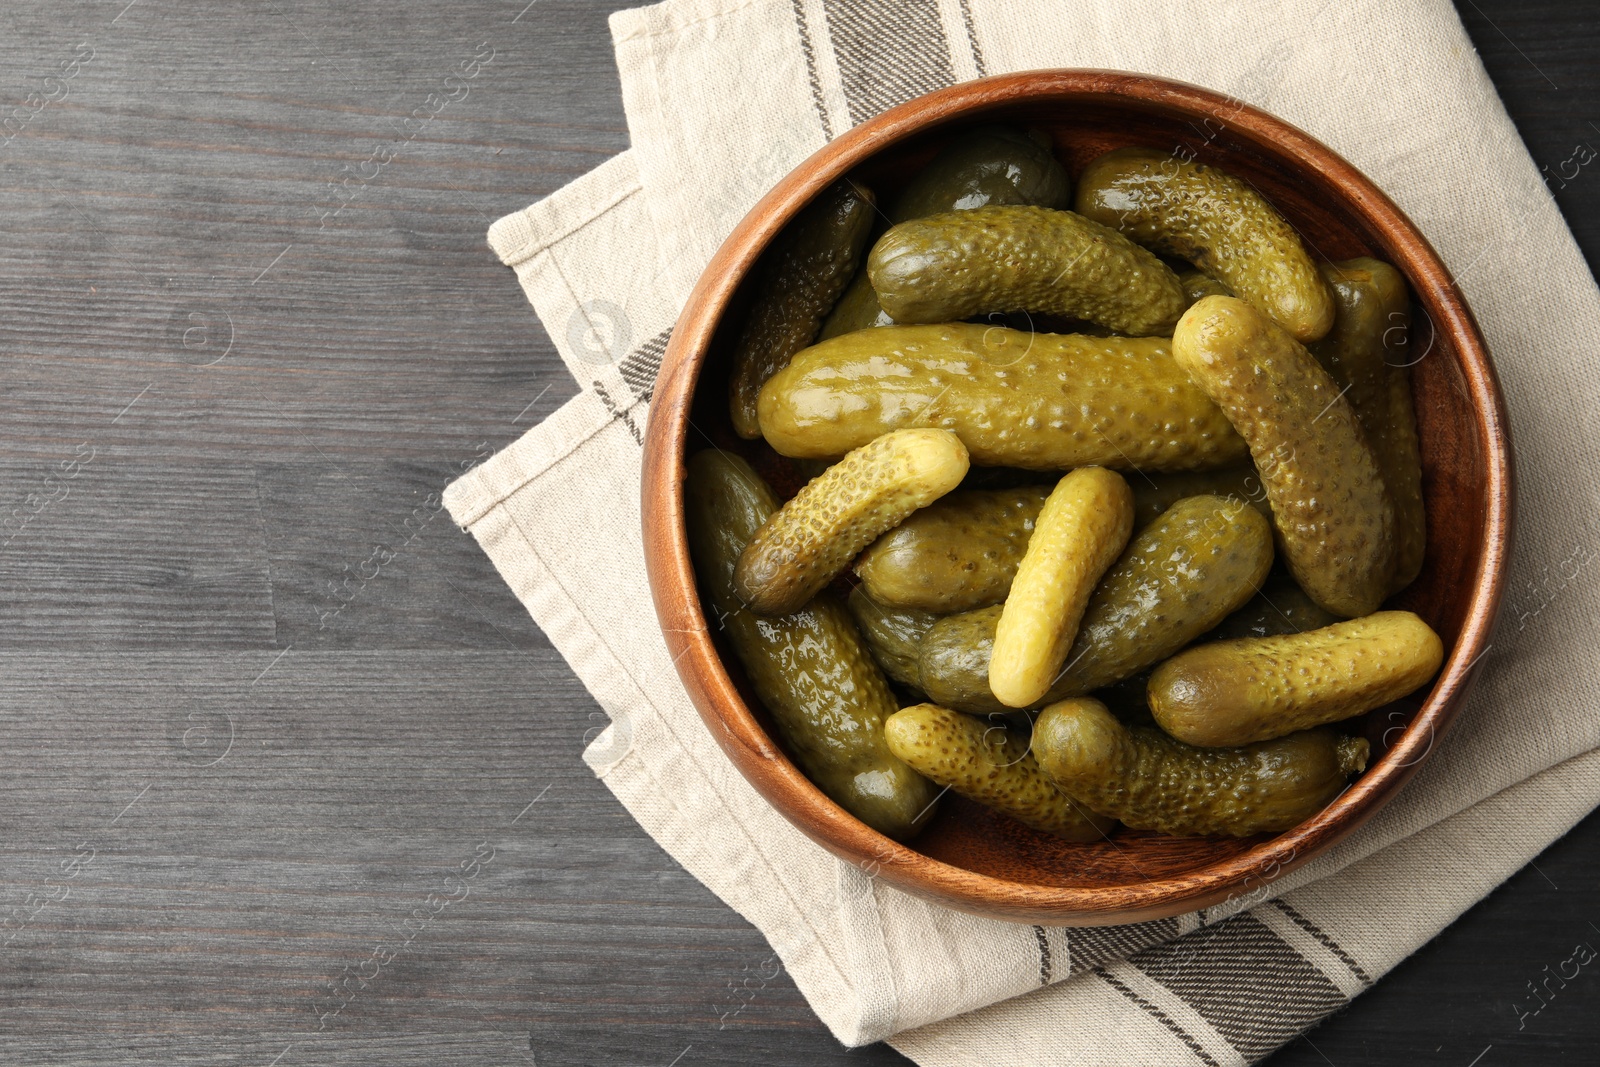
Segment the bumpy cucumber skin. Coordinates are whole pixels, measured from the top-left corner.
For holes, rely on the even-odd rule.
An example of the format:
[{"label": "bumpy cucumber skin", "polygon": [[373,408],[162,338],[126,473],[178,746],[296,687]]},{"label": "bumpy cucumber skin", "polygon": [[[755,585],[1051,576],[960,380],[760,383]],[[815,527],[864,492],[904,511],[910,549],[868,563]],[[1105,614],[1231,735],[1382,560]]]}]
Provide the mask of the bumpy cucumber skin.
[{"label": "bumpy cucumber skin", "polygon": [[872,828],[899,841],[913,836],[931,816],[936,790],[889,751],[881,733],[884,721],[898,709],[898,703],[841,602],[829,593],[817,597],[802,611],[777,620],[758,617],[744,607],[731,586],[735,563],[749,538],[778,505],[775,496],[745,460],[710,449],[690,457],[686,482],[686,523],[691,552],[712,625],[720,626],[772,720],[780,741],[799,767],[825,794]]},{"label": "bumpy cucumber skin", "polygon": [[[1059,162],[1055,159],[1047,136],[1002,126],[986,126],[957,137],[916,176],[896,200],[888,215],[892,223],[943,212],[1009,204],[1024,204],[1063,209],[1070,202],[1070,182]],[[857,330],[895,324],[895,320],[882,308],[864,265],[823,323],[818,341]]]},{"label": "bumpy cucumber skin", "polygon": [[1207,296],[1218,295],[1232,296],[1237,295],[1223,283],[1198,269],[1179,272],[1178,277],[1184,293],[1186,306],[1190,306]]},{"label": "bumpy cucumber skin", "polygon": [[1130,336],[1167,335],[1186,304],[1176,276],[1161,260],[1120,234],[1074,213],[1030,206],[1014,205],[943,213],[899,223],[879,237],[868,257],[868,271],[882,308],[900,323],[939,323],[995,312],[1028,311],[1085,319]]},{"label": "bumpy cucumber skin", "polygon": [[1309,349],[1347,394],[1378,462],[1396,514],[1395,572],[1390,587],[1391,594],[1411,584],[1420,572],[1425,551],[1426,523],[1421,486],[1420,448],[1416,426],[1406,348],[1410,323],[1410,299],[1405,281],[1396,269],[1380,260],[1365,257],[1321,266],[1338,306],[1334,329]]},{"label": "bumpy cucumber skin", "polygon": [[1135,529],[1141,529],[1160,516],[1178,501],[1191,496],[1209,495],[1238,500],[1249,504],[1270,520],[1271,510],[1258,474],[1251,463],[1246,462],[1212,470],[1163,473],[1143,473],[1130,477],[1129,482],[1135,496]]},{"label": "bumpy cucumber skin", "polygon": [[1149,707],[1158,725],[1174,738],[1199,747],[1235,746],[1280,737],[1292,732],[1351,718],[1413,692],[1436,674],[1444,654],[1441,639],[1423,620],[1408,611],[1386,611],[1303,633],[1217,642],[1192,647],[1167,660],[1152,673],[1148,689]]},{"label": "bumpy cucumber skin", "polygon": [[1325,727],[1239,748],[1205,749],[1183,744],[1153,727],[1125,727],[1097,700],[1075,697],[1044,708],[1034,726],[1033,751],[1043,772],[1063,791],[1104,816],[1114,816],[1128,826],[1180,836],[1224,835],[1241,837],[1290,829],[1317,813],[1342,791],[1350,775],[1365,769],[1369,746],[1365,739],[1344,737]]},{"label": "bumpy cucumber skin", "polygon": [[729,387],[730,414],[735,431],[747,439],[760,437],[755,403],[763,383],[798,351],[814,341],[823,318],[834,305],[855,273],[870,234],[876,209],[869,190],[844,178],[825,190],[787,226],[764,256],[755,299],[734,351]]},{"label": "bumpy cucumber skin", "polygon": [[1225,172],[1150,149],[1125,147],[1091,161],[1081,177],[1075,203],[1078,212],[1160,252],[1188,259],[1286,328],[1298,341],[1307,342],[1323,337],[1334,324],[1332,296],[1294,228],[1250,186]]},{"label": "bumpy cucumber skin", "polygon": [[991,723],[928,703],[902,709],[886,721],[885,735],[889,750],[925,777],[969,799],[995,809],[1032,828],[1075,842],[1100,841],[1116,822],[1091,813],[1056,788],[1041,772],[1024,735],[1013,731],[998,721]]},{"label": "bumpy cucumber skin", "polygon": [[1322,628],[1341,621],[1341,617],[1321,609],[1288,574],[1270,575],[1256,595],[1218,625],[1204,640],[1218,641],[1242,638],[1255,638],[1298,633]]},{"label": "bumpy cucumber skin", "polygon": [[[1039,702],[1049,702],[1109,687],[1169,657],[1212,628],[1250,598],[1269,571],[1274,554],[1267,520],[1241,502],[1201,495],[1180,501],[1134,537],[1120,559],[1109,569],[1090,600],[1065,666]],[[929,628],[920,646],[918,676],[923,690],[935,702],[964,711],[983,714],[1003,708],[986,684],[999,609],[988,608],[945,617]]]},{"label": "bumpy cucumber skin", "polygon": [[912,179],[890,208],[889,217],[893,224],[944,212],[1007,205],[1029,205],[1057,209],[1067,208],[1071,199],[1070,179],[1052,151],[1048,135],[1001,126],[984,126],[958,136]]},{"label": "bumpy cucumber skin", "polygon": [[918,667],[918,648],[923,637],[940,616],[912,608],[889,606],[874,600],[863,586],[856,586],[847,599],[847,605],[876,661],[889,677],[905,686],[916,688],[920,686]]},{"label": "bumpy cucumber skin", "polygon": [[754,611],[771,617],[796,611],[843,571],[865,546],[916,510],[956,488],[969,469],[967,450],[955,435],[943,430],[914,429],[890,432],[845,456],[841,461],[807,484],[757,531],[740,558],[734,574],[735,589]]},{"label": "bumpy cucumber skin", "polygon": [[1195,382],[1220,405],[1248,444],[1271,506],[1281,551],[1291,573],[1318,605],[1341,616],[1356,617],[1374,612],[1387,594],[1393,569],[1394,511],[1375,458],[1353,410],[1330,376],[1298,342],[1254,307],[1237,298],[1207,297],[1184,314],[1173,337],[1174,357]]},{"label": "bumpy cucumber skin", "polygon": [[869,546],[857,560],[853,569],[873,598],[883,604],[948,615],[1004,601],[1051,487],[1025,486],[1013,489],[957,490],[914,514]]},{"label": "bumpy cucumber skin", "polygon": [[895,324],[895,320],[882,309],[865,268],[863,267],[825,319],[817,338],[819,342],[859,330]]},{"label": "bumpy cucumber skin", "polygon": [[1249,452],[1220,409],[1187,376],[1172,357],[1170,341],[1152,338],[1098,338],[1061,334],[1032,334],[1000,327],[955,323],[926,326],[894,326],[851,333],[803,350],[762,389],[759,404],[762,433],[777,452],[790,457],[836,457],[893,429],[912,426],[942,427],[957,433],[978,465],[1058,471],[1089,465],[1147,470],[1199,470],[1244,461]]},{"label": "bumpy cucumber skin", "polygon": [[1048,692],[1066,661],[1088,603],[1103,574],[1124,550],[1133,527],[1133,497],[1123,477],[1101,467],[1084,467],[1063,476],[1044,504],[1005,602],[996,630],[989,671],[990,690],[1003,703],[1014,708],[1030,707]]}]

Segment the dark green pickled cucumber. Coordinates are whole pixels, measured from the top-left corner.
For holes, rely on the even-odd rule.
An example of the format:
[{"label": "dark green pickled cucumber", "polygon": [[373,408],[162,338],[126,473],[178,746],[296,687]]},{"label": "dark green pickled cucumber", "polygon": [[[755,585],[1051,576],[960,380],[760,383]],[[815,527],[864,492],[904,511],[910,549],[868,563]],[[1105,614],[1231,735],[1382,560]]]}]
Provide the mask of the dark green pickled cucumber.
[{"label": "dark green pickled cucumber", "polygon": [[[1003,126],[984,126],[958,136],[918,174],[896,200],[888,215],[892,223],[949,211],[1013,204],[1065,208],[1070,200],[1070,180],[1053,155],[1048,136],[1036,131],[1026,132]],[[860,329],[894,324],[895,320],[883,310],[864,266],[825,320],[819,341]]]},{"label": "dark green pickled cucumber", "polygon": [[762,389],[759,404],[761,431],[775,450],[789,457],[837,457],[897,427],[937,427],[957,433],[978,465],[1061,471],[1084,465],[1147,470],[1199,470],[1246,460],[1248,451],[1221,411],[1172,359],[1170,341],[1156,338],[1094,338],[1068,334],[1032,333],[973,324],[952,324],[886,327],[844,335],[804,349]]},{"label": "dark green pickled cucumber", "polygon": [[1183,744],[1153,727],[1125,727],[1097,700],[1076,697],[1044,708],[1035,725],[1032,748],[1041,769],[1059,788],[1099,814],[1117,818],[1130,827],[1181,836],[1219,835],[1240,836],[1286,830],[1317,814],[1344,789],[1350,776],[1365,769],[1369,748],[1367,740],[1342,736],[1324,727],[1242,747],[1202,749]]},{"label": "dark green pickled cucumber", "polygon": [[1029,749],[1026,732],[1009,729],[997,715],[992,723],[929,704],[922,704],[897,711],[886,723],[885,736],[891,751],[936,784],[947,787],[962,796],[999,811],[1032,828],[1073,841],[1100,841],[1116,821],[1093,814],[1061,792],[1044,776]]},{"label": "dark green pickled cucumber", "polygon": [[894,324],[894,319],[882,310],[867,272],[863,267],[824,321],[817,340],[824,341],[837,336],[863,329]]},{"label": "dark green pickled cucumber", "polygon": [[1249,446],[1271,507],[1282,556],[1298,583],[1323,608],[1348,618],[1374,612],[1387,594],[1393,570],[1394,514],[1376,459],[1352,407],[1328,373],[1288,332],[1253,306],[1237,298],[1214,296],[1201,300],[1182,316],[1173,338],[1174,357],[1194,382],[1218,403]]},{"label": "dark green pickled cucumber", "polygon": [[1266,740],[1299,730],[1345,720],[1411,694],[1435,675],[1443,659],[1443,645],[1437,634],[1419,616],[1407,611],[1385,611],[1302,633],[1215,642],[1192,647],[1167,660],[1152,673],[1148,688],[1149,707],[1158,725],[1175,739],[1197,746],[1231,746]]},{"label": "dark green pickled cucumber", "polygon": [[1186,304],[1190,306],[1207,296],[1218,295],[1232,296],[1236,294],[1223,283],[1198,269],[1178,272],[1179,282],[1183,289]]},{"label": "dark green pickled cucumber", "polygon": [[910,608],[888,606],[877,601],[868,594],[865,586],[857,586],[847,599],[847,605],[876,661],[889,677],[903,685],[914,688],[919,688],[918,650],[922,639],[939,617],[933,613]]},{"label": "dark green pickled cucumber", "polygon": [[752,439],[761,436],[756,415],[756,399],[763,384],[797,352],[814,341],[823,318],[838,300],[855,272],[870,234],[876,209],[870,191],[846,178],[828,187],[787,226],[764,255],[759,270],[755,299],[734,350],[729,399],[733,427],[741,436]]},{"label": "dark green pickled cucumber", "polygon": [[1052,488],[1046,485],[992,490],[958,490],[920,510],[873,543],[858,558],[853,569],[874,599],[880,603],[944,614],[962,612],[1004,601],[1028,544],[1035,521]]},{"label": "dark green pickled cucumber", "polygon": [[1004,126],[983,126],[957,136],[917,174],[895,200],[888,214],[893,224],[948,211],[1007,205],[1029,205],[1059,209],[1069,207],[1071,193],[1069,177],[1054,155],[1048,135],[1036,130],[1027,132]]},{"label": "dark green pickled cucumber", "polygon": [[1128,478],[1135,500],[1135,528],[1140,529],[1152,522],[1176,502],[1190,496],[1211,495],[1240,500],[1250,504],[1270,520],[1271,512],[1259,476],[1252,464],[1245,462],[1211,470],[1158,473],[1142,473]]},{"label": "dark green pickled cucumber", "polygon": [[1182,161],[1164,152],[1140,147],[1113,150],[1090,163],[1081,177],[1075,204],[1077,211],[1157,251],[1187,259],[1279,323],[1301,342],[1316,340],[1329,332],[1335,315],[1330,292],[1296,231],[1252,186],[1226,173],[1203,164]]},{"label": "dark green pickled cucumber", "polygon": [[[1180,501],[1138,534],[1106,574],[1090,600],[1063,669],[1040,703],[1049,702],[1110,686],[1165,659],[1211,629],[1250,598],[1267,575],[1272,559],[1272,539],[1267,520],[1246,504],[1213,496],[1197,496]],[[989,661],[1001,609],[997,606],[940,618],[927,632],[918,651],[921,689],[937,704],[973,713],[1005,710],[988,687]]]},{"label": "dark green pickled cucumber", "polygon": [[936,793],[931,784],[893,755],[882,738],[883,723],[899,706],[840,599],[825,591],[799,612],[775,620],[756,616],[733,593],[733,569],[749,538],[778,507],[774,494],[744,460],[719,450],[706,450],[689,458],[685,488],[687,534],[710,624],[720,629],[742,664],[756,694],[770,714],[780,741],[803,772],[828,796],[866,824],[890,837],[903,840],[915,834],[930,816]]},{"label": "dark green pickled cucumber", "polygon": [[1395,268],[1378,260],[1365,257],[1321,266],[1335,297],[1337,315],[1333,331],[1309,349],[1347,394],[1376,457],[1396,513],[1395,570],[1390,593],[1408,586],[1421,570],[1426,537],[1419,447],[1406,352],[1410,322],[1410,299],[1405,281]]},{"label": "dark green pickled cucumber", "polygon": [[1167,335],[1186,304],[1175,273],[1152,254],[1115,231],[1071,212],[1016,205],[944,213],[899,223],[878,239],[868,257],[868,270],[882,308],[899,323],[942,323],[994,312],[1027,311],[1085,319],[1126,335]]},{"label": "dark green pickled cucumber", "polygon": [[1286,573],[1270,576],[1259,592],[1242,607],[1222,622],[1205,640],[1216,641],[1250,637],[1266,637],[1318,629],[1339,621],[1340,617],[1322,609]]}]

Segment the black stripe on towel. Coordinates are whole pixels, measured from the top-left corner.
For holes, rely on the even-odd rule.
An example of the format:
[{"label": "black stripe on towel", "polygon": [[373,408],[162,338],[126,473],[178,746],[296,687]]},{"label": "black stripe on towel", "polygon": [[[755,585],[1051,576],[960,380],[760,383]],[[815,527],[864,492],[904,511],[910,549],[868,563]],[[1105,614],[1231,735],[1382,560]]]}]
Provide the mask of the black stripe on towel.
[{"label": "black stripe on towel", "polygon": [[912,98],[954,83],[954,72],[937,0],[823,0],[829,33],[853,125]]}]

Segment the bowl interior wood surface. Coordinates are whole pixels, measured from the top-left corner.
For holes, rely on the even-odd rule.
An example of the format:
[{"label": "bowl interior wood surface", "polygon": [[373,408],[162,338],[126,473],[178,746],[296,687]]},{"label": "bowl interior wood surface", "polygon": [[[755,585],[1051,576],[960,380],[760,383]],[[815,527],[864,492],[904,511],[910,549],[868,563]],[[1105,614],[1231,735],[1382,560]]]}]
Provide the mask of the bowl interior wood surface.
[{"label": "bowl interior wood surface", "polygon": [[[1504,406],[1484,342],[1448,272],[1425,238],[1373,184],[1326,146],[1265,113],[1204,89],[1143,76],[1100,71],[1040,71],[970,82],[902,105],[836,139],[801,165],[750,212],[708,266],[675,329],[654,394],[645,450],[643,493],[646,556],[658,613],[681,676],[708,726],[746,778],[793,823],[828,849],[901,888],[959,908],[1020,921],[1091,925],[1165,917],[1252,893],[1330,846],[1376,813],[1433,750],[1458,709],[1498,607],[1511,533],[1511,464]],[[877,834],[838,808],[800,774],[767,732],[768,719],[701,606],[684,540],[682,482],[686,455],[712,445],[745,456],[787,497],[805,480],[763,442],[743,442],[730,428],[726,399],[729,354],[751,297],[751,269],[774,234],[823,187],[846,172],[871,187],[885,204],[956,132],[990,121],[1045,129],[1074,182],[1088,161],[1115,147],[1138,145],[1167,150],[1220,166],[1254,185],[1295,225],[1316,257],[1334,260],[1370,254],[1396,265],[1411,282],[1415,322],[1409,339],[1428,516],[1427,562],[1419,579],[1388,605],[1415,611],[1439,632],[1449,652],[1441,673],[1426,693],[1371,713],[1358,725],[1374,749],[1368,770],[1321,814],[1289,832],[1246,839],[1178,838],[1120,828],[1102,843],[1065,843],[949,793],[926,831],[903,846]]]}]

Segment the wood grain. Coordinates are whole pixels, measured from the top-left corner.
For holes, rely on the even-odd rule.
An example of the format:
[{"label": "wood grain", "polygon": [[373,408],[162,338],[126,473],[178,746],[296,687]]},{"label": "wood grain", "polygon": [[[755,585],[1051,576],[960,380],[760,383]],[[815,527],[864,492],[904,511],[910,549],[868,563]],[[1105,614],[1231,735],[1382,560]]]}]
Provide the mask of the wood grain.
[{"label": "wood grain", "polygon": [[[322,594],[395,536],[453,466],[510,441],[576,391],[515,282],[484,245],[486,223],[555,189],[628,145],[605,15],[626,0],[389,2],[103,0],[72,5],[16,0],[0,20],[0,101],[12,108],[80,41],[96,50],[60,100],[0,150],[0,517],[19,505],[85,440],[97,457],[0,555],[0,714],[10,743],[0,748],[0,918],[47,892],[80,843],[97,853],[0,955],[0,1060],[44,1064],[293,1064],[786,1065],[906,1063],[884,1046],[846,1053],[820,1026],[760,936],[655,847],[578,758],[585,734],[605,720],[472,543],[441,516],[321,631]],[[1339,1017],[1269,1061],[1281,1065],[1378,1062],[1479,1063],[1586,1061],[1600,1034],[1596,988],[1578,984],[1520,1033],[1508,1007],[1543,964],[1564,958],[1600,900],[1600,822],[1590,820]],[[1580,3],[1477,1],[1460,10],[1537,162],[1557,164],[1600,118],[1600,29]],[[471,897],[451,907],[320,1033],[311,1000],[370,953],[486,837],[499,851]],[[498,52],[467,96],[429,123],[339,217],[319,225],[343,167],[358,168],[459,59],[487,39]],[[1587,251],[1600,254],[1600,183],[1554,190]],[[502,824],[549,784],[550,790],[509,833]],[[216,759],[231,714],[236,747]]]}]

